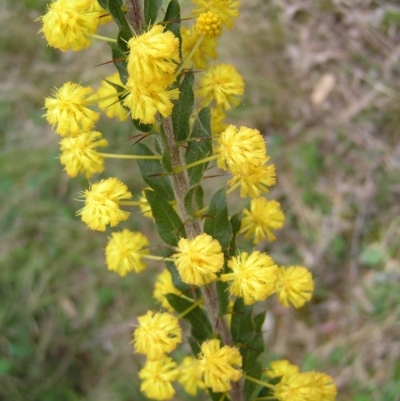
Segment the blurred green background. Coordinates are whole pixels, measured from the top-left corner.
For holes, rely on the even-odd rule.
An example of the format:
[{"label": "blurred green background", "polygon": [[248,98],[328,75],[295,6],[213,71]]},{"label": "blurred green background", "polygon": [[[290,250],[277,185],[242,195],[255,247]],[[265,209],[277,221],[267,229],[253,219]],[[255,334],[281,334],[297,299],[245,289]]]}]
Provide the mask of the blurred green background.
[{"label": "blurred green background", "polygon": [[[272,357],[285,357],[307,369],[323,370],[335,378],[342,401],[397,401],[400,397],[400,106],[400,8],[396,2],[324,0],[310,1],[246,0],[234,30],[222,38],[219,53],[221,62],[233,62],[245,79],[246,91],[242,104],[230,114],[230,122],[258,128],[265,135],[272,160],[277,166],[278,182],[271,195],[282,203],[288,220],[275,242],[262,245],[279,264],[303,264],[312,269],[317,285],[312,302],[299,311],[284,309],[271,299],[265,338]],[[33,21],[45,12],[45,0],[1,1],[0,6],[1,41],[0,102],[0,206],[1,210],[0,331],[0,401],[124,401],[145,399],[138,390],[136,372],[143,360],[132,354],[130,343],[135,316],[152,307],[152,282],[161,265],[153,264],[145,273],[122,278],[106,270],[103,253],[108,234],[91,232],[74,214],[81,207],[76,198],[88,185],[86,178],[68,179],[58,160],[58,138],[42,117],[43,98],[68,80],[98,87],[99,80],[113,71],[112,66],[95,67],[111,58],[104,43],[95,43],[86,53],[64,53],[47,47],[44,39],[37,33],[41,24]],[[113,149],[122,153],[132,144],[132,126],[104,120],[98,124]],[[136,195],[142,184],[136,168],[126,162],[107,162],[107,176],[118,175]],[[152,235],[150,223],[137,213],[125,225]]]}]

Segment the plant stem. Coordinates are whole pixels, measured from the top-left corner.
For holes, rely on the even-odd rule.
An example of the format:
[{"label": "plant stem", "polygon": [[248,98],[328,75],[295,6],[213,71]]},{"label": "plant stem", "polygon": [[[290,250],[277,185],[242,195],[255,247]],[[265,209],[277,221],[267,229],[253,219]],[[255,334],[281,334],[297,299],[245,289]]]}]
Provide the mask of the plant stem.
[{"label": "plant stem", "polygon": [[[138,35],[142,32],[143,20],[142,12],[141,7],[139,0],[127,0],[126,3],[127,8],[127,12],[126,14],[127,20],[133,29],[134,33]],[[152,21],[153,23],[156,21]]]},{"label": "plant stem", "polygon": [[[163,149],[170,153],[173,170],[181,172],[176,173],[171,176],[171,181],[177,203],[177,207],[181,218],[185,225],[188,238],[192,238],[201,234],[202,230],[198,219],[194,218],[188,213],[184,204],[184,198],[190,187],[188,176],[186,170],[180,171],[183,165],[177,144],[176,143],[171,120],[168,118],[163,120],[163,125],[165,130],[167,141],[166,140],[168,149]],[[224,344],[232,346],[233,342],[232,337],[225,318],[220,314],[216,286],[215,282],[202,286],[201,289],[204,300],[205,306],[213,327],[220,335]],[[243,401],[243,382],[232,383],[231,397],[232,401]]]}]

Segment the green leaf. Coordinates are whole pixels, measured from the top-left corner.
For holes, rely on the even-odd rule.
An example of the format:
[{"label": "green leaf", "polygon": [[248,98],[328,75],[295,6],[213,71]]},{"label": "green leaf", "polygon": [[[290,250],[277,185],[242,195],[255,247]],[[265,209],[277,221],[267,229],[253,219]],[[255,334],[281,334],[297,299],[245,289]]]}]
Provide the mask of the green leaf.
[{"label": "green leaf", "polygon": [[163,241],[169,245],[176,247],[180,237],[186,237],[185,230],[180,218],[177,214],[174,209],[169,203],[167,199],[156,192],[151,190],[146,190],[145,193],[147,199],[151,207],[153,216],[156,222],[157,231]]},{"label": "green leaf", "polygon": [[175,36],[179,38],[180,42],[181,43],[182,43],[180,31],[181,22],[180,7],[178,0],[171,0],[169,4],[168,5],[164,20],[164,22],[170,22],[166,25],[166,29],[169,30],[174,33]]},{"label": "green leaf", "polygon": [[[191,289],[193,287],[183,282],[180,277],[176,267],[174,263],[165,261],[164,263],[166,264],[167,268],[171,274],[174,287],[181,291],[185,296],[189,297],[193,297]],[[172,251],[167,252],[170,254],[171,252]],[[169,256],[168,254],[165,256]]]},{"label": "green leaf", "polygon": [[135,119],[131,119],[132,123],[136,129],[142,132],[151,132],[153,129],[153,125],[149,124],[144,124],[139,121],[141,120]]},{"label": "green leaf", "polygon": [[98,0],[98,2],[102,8],[103,7],[104,9],[108,9],[108,0]]},{"label": "green leaf", "polygon": [[214,238],[214,239],[218,240],[224,251],[229,247],[232,237],[232,227],[229,219],[228,210],[226,199],[226,195],[224,187],[216,192],[211,200],[207,214],[204,224],[204,232],[208,234]]},{"label": "green leaf", "polygon": [[122,0],[108,0],[108,5],[107,9],[108,9],[112,17],[117,24],[120,30],[117,39],[117,43],[119,48],[124,52],[128,51],[127,43],[132,36],[133,36],[128,23],[126,19],[125,14],[122,10]]},{"label": "green leaf", "polygon": [[182,82],[179,87],[180,92],[178,100],[174,101],[174,107],[172,113],[172,119],[174,134],[176,141],[185,141],[188,137],[190,133],[190,117],[192,113],[194,106],[194,95],[193,90],[194,76],[191,72],[184,77]]},{"label": "green leaf", "polygon": [[[162,145],[163,150],[162,155],[162,164],[167,173],[172,174],[173,172],[172,162],[171,155],[169,151],[167,135],[165,131],[164,124],[161,124],[160,129]],[[167,120],[167,124],[169,124],[171,120]]]},{"label": "green leaf", "polygon": [[237,249],[236,242],[237,236],[240,230],[241,226],[241,212],[237,213],[231,217],[230,221],[232,228],[232,237],[231,242],[229,247],[229,251],[228,253],[230,257],[232,257],[236,255],[236,247]]},{"label": "green leaf", "polygon": [[[244,389],[244,399],[246,400],[250,400],[258,386],[257,384],[252,381],[248,380],[245,380]],[[259,362],[255,362],[250,370],[246,372],[246,375],[260,380],[261,378],[262,371],[262,367],[260,363]]]},{"label": "green leaf", "polygon": [[245,305],[242,298],[238,298],[235,302],[232,315],[231,328],[232,337],[235,344],[247,344],[254,338],[255,334],[255,325],[254,321],[252,317],[253,307],[252,305]]},{"label": "green leaf", "polygon": [[229,284],[221,281],[217,281],[216,284],[218,300],[219,305],[220,309],[220,313],[223,315],[227,315],[229,308],[229,290],[228,292]]},{"label": "green leaf", "polygon": [[187,212],[191,217],[193,213],[193,212],[202,208],[203,208],[203,201],[204,193],[203,189],[200,184],[193,187],[185,194],[184,201],[185,208]]},{"label": "green leaf", "polygon": [[[199,306],[197,306],[192,310],[184,315],[183,317],[186,321],[187,319],[191,325],[191,334],[200,344],[213,336],[213,332],[212,327],[209,321],[207,316]],[[179,313],[186,312],[189,308],[193,306],[193,302],[178,296],[175,294],[166,294],[168,301],[175,310]]]},{"label": "green leaf", "polygon": [[151,26],[154,25],[157,19],[157,16],[162,3],[162,0],[144,0],[144,14],[145,22],[147,26]]},{"label": "green leaf", "polygon": [[[143,178],[147,185],[155,191],[162,197],[167,201],[171,201],[175,199],[174,194],[169,178],[165,176],[165,172],[159,160],[138,160],[138,164]],[[134,150],[136,155],[154,155],[150,149],[146,145],[139,143],[135,145]]]},{"label": "green leaf", "polygon": [[126,55],[115,43],[111,43],[113,44],[110,44],[112,55],[113,62],[119,73],[122,84],[126,84],[127,78],[128,76],[126,60]]},{"label": "green leaf", "polygon": [[[210,110],[207,106],[200,111],[194,124],[192,132],[186,153],[186,163],[188,164],[200,160],[209,156],[212,154],[212,146],[210,122]],[[203,163],[188,170],[189,181],[191,186],[194,186],[200,182],[209,163]]]}]

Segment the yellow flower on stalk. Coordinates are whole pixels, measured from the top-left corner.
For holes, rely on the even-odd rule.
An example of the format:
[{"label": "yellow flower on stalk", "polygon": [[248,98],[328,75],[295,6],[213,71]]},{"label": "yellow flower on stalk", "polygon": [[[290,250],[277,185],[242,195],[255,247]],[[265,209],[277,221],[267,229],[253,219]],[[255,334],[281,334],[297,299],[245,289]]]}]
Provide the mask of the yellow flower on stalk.
[{"label": "yellow flower on stalk", "polygon": [[218,63],[203,74],[200,79],[199,88],[197,92],[198,95],[203,98],[201,105],[203,107],[208,105],[214,100],[218,106],[227,110],[231,109],[232,105],[236,106],[240,101],[240,96],[243,95],[244,89],[244,82],[241,76],[233,65]]},{"label": "yellow flower on stalk", "polygon": [[48,5],[46,14],[38,19],[42,20],[43,26],[39,32],[43,32],[48,44],[52,47],[65,51],[69,50],[78,51],[86,48],[90,46],[92,39],[91,35],[95,34],[99,24],[100,12],[92,9],[92,0],[56,0]]},{"label": "yellow flower on stalk", "polygon": [[290,266],[287,268],[283,267],[279,267],[279,275],[276,287],[276,291],[279,301],[284,307],[288,307],[291,303],[295,308],[299,308],[311,299],[314,288],[314,282],[310,271],[306,268],[302,266]]},{"label": "yellow flower on stalk", "polygon": [[154,25],[149,31],[137,36],[132,37],[128,42],[128,47],[131,49],[127,59],[127,69],[130,77],[144,84],[162,80],[169,76],[173,75],[180,61],[179,50],[179,39],[170,31],[164,31],[163,25]]},{"label": "yellow flower on stalk", "polygon": [[55,97],[49,97],[45,98],[45,108],[47,112],[44,116],[53,127],[56,126],[55,131],[62,136],[68,136],[75,137],[83,133],[91,131],[99,117],[99,113],[89,109],[85,106],[90,100],[88,99],[93,92],[92,87],[84,87],[72,82],[67,82],[59,89],[55,91]]},{"label": "yellow flower on stalk", "polygon": [[269,159],[266,154],[266,145],[264,139],[258,130],[244,127],[237,128],[235,125],[229,125],[225,131],[221,133],[216,147],[216,151],[218,155],[217,164],[220,169],[228,171],[234,175],[246,175],[256,168],[261,166]]},{"label": "yellow flower on stalk", "polygon": [[97,131],[91,131],[82,134],[77,137],[67,137],[61,140],[60,147],[62,153],[60,158],[61,164],[65,166],[65,170],[70,177],[75,177],[80,173],[85,174],[88,179],[95,174],[104,170],[104,159],[96,150],[97,147],[103,147],[108,145],[107,140],[103,138],[101,133]]},{"label": "yellow flower on stalk", "polygon": [[199,370],[198,364],[198,360],[194,358],[189,356],[184,358],[182,362],[179,366],[179,376],[178,381],[182,386],[187,393],[193,396],[197,395],[198,389],[204,389],[205,385],[201,378],[201,374]]},{"label": "yellow flower on stalk", "polygon": [[[195,68],[205,70],[209,63],[210,59],[216,60],[217,54],[216,49],[218,45],[217,39],[214,37],[204,37],[200,45],[197,49],[192,57],[192,61]],[[182,45],[182,54],[184,59],[188,59],[187,58],[199,40],[201,35],[194,29],[194,25],[191,28],[181,27]]]},{"label": "yellow flower on stalk", "polygon": [[258,244],[259,242],[267,237],[270,241],[274,241],[276,238],[271,230],[280,229],[282,228],[285,220],[285,217],[280,207],[280,203],[274,200],[269,201],[264,198],[257,198],[250,201],[250,210],[244,209],[245,216],[242,220],[240,232],[247,238],[254,236],[253,244]]},{"label": "yellow flower on stalk", "polygon": [[139,82],[134,79],[128,79],[126,86],[128,93],[124,100],[124,105],[130,109],[131,118],[140,120],[141,123],[146,124],[154,124],[157,112],[158,112],[165,118],[169,117],[172,114],[173,104],[171,100],[179,98],[179,89],[166,90],[166,86],[155,81],[146,83]]},{"label": "yellow flower on stalk", "polygon": [[148,360],[140,371],[139,374],[139,378],[143,380],[139,389],[149,398],[161,401],[170,399],[174,396],[175,392],[171,382],[177,380],[179,373],[176,362],[174,362],[169,356],[162,359],[154,361]]},{"label": "yellow flower on stalk", "polygon": [[105,231],[107,225],[110,224],[112,228],[129,217],[130,213],[122,210],[119,207],[119,202],[122,200],[132,199],[132,195],[128,190],[126,185],[116,178],[111,178],[107,179],[103,179],[97,183],[91,185],[90,189],[83,192],[82,196],[85,200],[85,206],[76,213],[80,215],[83,222],[85,222],[90,229],[98,231]]},{"label": "yellow flower on stalk", "polygon": [[198,367],[206,387],[210,388],[215,392],[228,392],[231,388],[231,383],[240,380],[243,371],[239,368],[242,366],[242,358],[238,349],[234,347],[226,346],[226,345],[221,348],[219,339],[213,339],[203,343],[201,347],[201,353],[198,358],[199,362]]},{"label": "yellow flower on stalk", "polygon": [[122,87],[124,86],[121,81],[118,71],[103,80],[97,92],[99,99],[113,95],[116,97],[105,100],[100,100],[98,103],[99,108],[104,111],[108,118],[116,118],[120,121],[125,121],[128,115],[128,112],[125,108],[121,106],[117,93],[117,89],[108,82],[112,82]]},{"label": "yellow flower on stalk", "polygon": [[153,293],[153,297],[160,303],[163,308],[173,312],[174,310],[169,303],[165,295],[172,293],[178,295],[182,294],[173,284],[171,273],[166,268],[157,276]]},{"label": "yellow flower on stalk", "polygon": [[232,281],[229,288],[229,292],[233,295],[243,298],[245,305],[253,304],[257,301],[263,301],[270,295],[275,292],[276,284],[278,277],[278,268],[270,256],[259,251],[255,251],[249,255],[246,251],[228,261],[228,267],[233,272],[220,275],[221,281],[226,282]]},{"label": "yellow flower on stalk", "polygon": [[220,36],[221,34],[222,23],[220,18],[216,15],[209,11],[208,12],[200,14],[198,17],[194,27],[198,34],[202,36],[211,38]]},{"label": "yellow flower on stalk", "polygon": [[205,12],[210,11],[214,14],[218,15],[221,19],[223,24],[229,29],[232,29],[235,20],[239,15],[239,10],[238,10],[240,3],[238,0],[192,0],[192,3],[199,7],[193,10],[194,15],[197,16]]},{"label": "yellow flower on stalk", "polygon": [[128,272],[135,271],[137,274],[146,268],[146,264],[141,260],[143,256],[149,254],[149,241],[141,232],[133,232],[125,228],[123,231],[114,233],[111,236],[105,250],[107,264],[108,270],[114,271],[121,276],[125,276]]},{"label": "yellow flower on stalk", "polygon": [[298,374],[299,372],[299,367],[290,363],[288,360],[284,359],[285,360],[277,360],[270,363],[270,368],[265,370],[265,373],[267,377],[272,378],[276,378],[281,377]]},{"label": "yellow flower on stalk", "polygon": [[224,257],[221,246],[218,241],[214,239],[209,235],[203,233],[192,239],[181,238],[178,243],[177,251],[173,256],[180,276],[183,282],[200,286],[214,281],[217,277],[216,273],[222,269],[224,261]]},{"label": "yellow flower on stalk", "polygon": [[274,165],[267,165],[265,164],[260,166],[256,166],[245,174],[237,174],[232,177],[228,182],[231,188],[235,188],[240,185],[240,195],[243,199],[248,196],[252,198],[257,198],[261,196],[261,194],[269,192],[269,187],[275,185],[276,181],[276,174]]},{"label": "yellow flower on stalk", "polygon": [[173,315],[169,313],[160,313],[152,311],[148,311],[145,315],[138,317],[139,326],[134,332],[132,342],[136,352],[147,355],[148,360],[158,360],[164,358],[166,354],[174,350],[182,340],[182,331],[179,325],[178,319]]}]

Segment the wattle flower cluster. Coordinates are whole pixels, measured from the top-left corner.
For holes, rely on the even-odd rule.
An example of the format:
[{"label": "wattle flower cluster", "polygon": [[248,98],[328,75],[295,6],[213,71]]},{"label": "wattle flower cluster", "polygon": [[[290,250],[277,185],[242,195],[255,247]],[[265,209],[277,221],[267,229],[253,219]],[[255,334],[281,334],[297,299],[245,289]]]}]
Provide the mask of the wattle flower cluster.
[{"label": "wattle flower cluster", "polygon": [[137,119],[144,124],[154,124],[156,120],[156,114],[159,113],[164,117],[170,116],[172,112],[173,104],[171,100],[179,98],[179,89],[170,88],[176,79],[175,74],[176,69],[180,61],[179,50],[179,40],[171,31],[165,31],[163,26],[157,24],[147,32],[141,35],[131,38],[128,43],[130,50],[127,60],[127,64],[128,78],[125,86],[128,93],[124,100],[124,105],[129,108],[132,119]]}]

